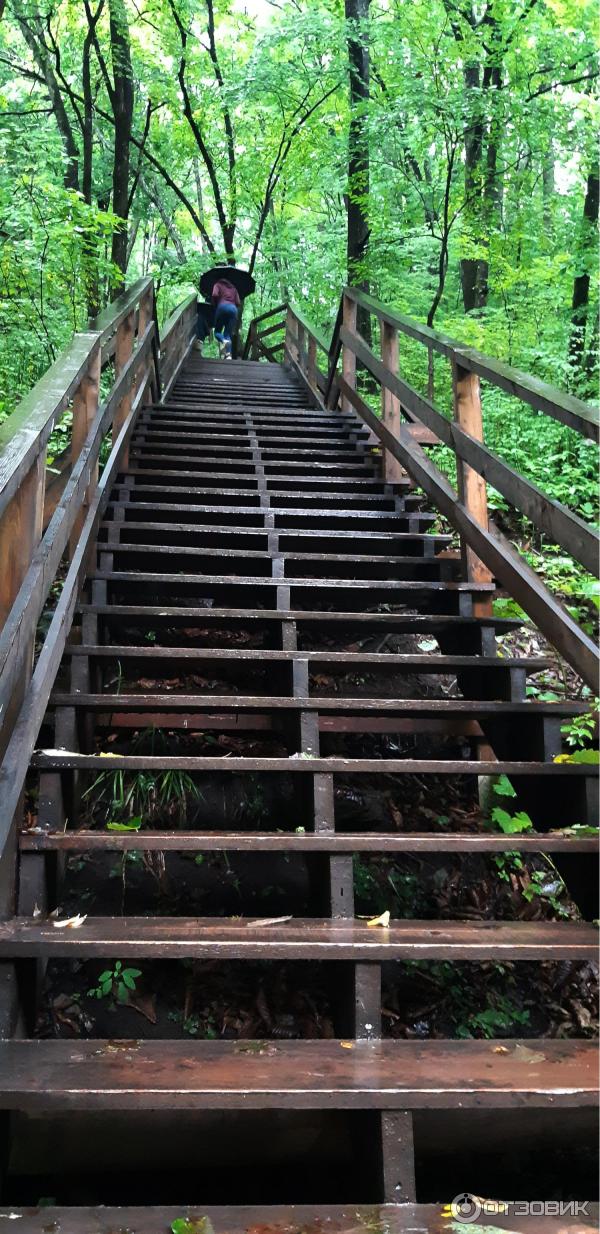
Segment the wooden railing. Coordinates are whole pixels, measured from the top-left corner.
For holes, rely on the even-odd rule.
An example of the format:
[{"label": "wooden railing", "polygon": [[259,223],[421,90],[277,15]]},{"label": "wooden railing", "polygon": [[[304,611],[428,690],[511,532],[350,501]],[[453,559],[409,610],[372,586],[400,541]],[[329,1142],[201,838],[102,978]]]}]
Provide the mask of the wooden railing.
[{"label": "wooden railing", "polygon": [[[480,378],[598,443],[599,413],[578,399],[402,315],[357,289],[347,287],[343,292],[330,344],[294,305],[280,306],[250,324],[246,346],[248,353],[272,359],[262,341],[266,331],[258,326],[270,318],[269,335],[285,328],[282,353],[325,407],[356,410],[382,446],[384,478],[393,483],[405,470],[439,508],[460,535],[466,577],[475,583],[496,579],[512,595],[548,639],[590,687],[596,691],[600,658],[595,644],[488,518],[487,486],[488,482],[516,509],[597,578],[600,540],[593,528],[514,469],[484,443]],[[399,335],[415,340],[427,350],[428,393],[425,397],[399,375]],[[434,403],[434,353],[443,356],[451,366],[453,414],[451,420]],[[438,444],[448,446],[456,456],[457,492],[422,447]],[[380,386],[381,408],[377,416],[357,389],[357,362]],[[357,329],[358,308],[379,323],[380,355],[376,355]],[[474,604],[478,615],[489,613],[490,599],[483,598]]]},{"label": "wooden railing", "polygon": [[[196,297],[190,297],[170,316],[159,342],[152,279],[146,277],[124,292],[83,333],[79,333],[0,429],[0,747],[0,797],[3,807],[0,822],[0,853],[4,847],[23,788],[26,770],[64,646],[99,523],[119,469],[127,465],[128,445],[139,409],[151,401],[158,401],[175,379],[195,336]],[[69,409],[73,413],[68,466],[61,470],[62,490],[44,519],[47,488],[46,456],[49,438],[60,419]],[[36,636],[39,620],[53,585],[57,580],[66,553],[69,561],[55,609],[34,668]],[[100,451],[109,433],[112,447],[100,477]]]}]

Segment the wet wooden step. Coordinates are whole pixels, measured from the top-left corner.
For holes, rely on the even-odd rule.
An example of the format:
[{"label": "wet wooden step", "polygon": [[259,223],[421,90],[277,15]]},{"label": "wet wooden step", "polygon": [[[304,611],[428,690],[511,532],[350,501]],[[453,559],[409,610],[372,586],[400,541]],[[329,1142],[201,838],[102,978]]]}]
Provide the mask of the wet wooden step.
[{"label": "wet wooden step", "polygon": [[59,749],[39,749],[33,754],[31,766],[40,769],[71,769],[101,771],[180,770],[199,773],[221,771],[229,774],[242,771],[260,772],[347,775],[457,775],[527,777],[563,780],[567,778],[596,780],[598,772],[595,765],[568,765],[537,761],[494,761],[466,759],[419,759],[315,757],[299,753],[284,757],[232,757],[226,750],[219,757],[124,755],[109,752],[91,755]]},{"label": "wet wooden step", "polygon": [[442,853],[483,854],[518,851],[527,853],[566,852],[580,854],[598,854],[598,836],[553,832],[543,834],[531,832],[508,835],[499,833],[457,832],[404,833],[373,831],[368,833],[284,832],[191,831],[178,829],[174,831],[144,829],[134,832],[97,831],[81,829],[56,832],[34,828],[20,832],[20,848],[25,851],[101,851],[252,852],[339,853],[363,852],[400,854],[411,853],[437,854]]},{"label": "wet wooden step", "polygon": [[[309,668],[327,672],[354,670],[371,665],[403,672],[445,674],[461,670],[473,670],[495,672],[516,669],[533,674],[548,668],[553,661],[540,657],[505,657],[470,655],[446,655],[435,653],[410,654],[385,652],[340,652],[230,648],[200,649],[185,647],[155,647],[119,644],[84,644],[70,643],[64,648],[67,655],[101,658],[149,660],[153,661],[190,660],[200,662],[232,660],[238,662],[286,663],[302,660],[307,661]],[[201,621],[214,610],[195,609],[196,620]],[[279,620],[292,620],[292,612],[279,612]],[[354,615],[343,614],[343,620],[347,622],[354,620]],[[313,614],[312,619],[320,619],[321,613]],[[262,618],[263,610],[256,610]],[[130,605],[136,613],[141,611]],[[246,609],[240,611],[247,616]],[[234,610],[237,617],[240,610]]]},{"label": "wet wooden step", "polygon": [[420,1109],[577,1108],[597,1105],[597,1045],[592,1041],[529,1039],[521,1041],[305,1041],[285,1042],[223,1041],[7,1040],[0,1042],[0,1099],[4,1110],[49,1111],[120,1109]]},{"label": "wet wooden step", "polygon": [[216,707],[236,710],[290,710],[363,713],[370,711],[378,711],[394,717],[421,717],[460,716],[476,719],[491,717],[517,717],[530,719],[549,715],[563,718],[588,712],[588,704],[575,701],[567,703],[548,703],[531,700],[517,702],[468,700],[461,698],[392,700],[379,698],[365,698],[271,695],[243,695],[144,693],[65,693],[57,691],[51,695],[50,703],[56,706],[69,706],[98,711],[201,711]]},{"label": "wet wooden step", "polygon": [[[79,603],[77,611],[108,617],[133,619],[137,617],[143,624],[154,618],[182,618],[190,625],[197,624],[201,615],[202,624],[229,618],[251,622],[256,620],[279,623],[283,620],[298,623],[321,623],[358,628],[362,637],[367,637],[368,626],[381,633],[384,629],[400,633],[431,634],[476,630],[490,628],[500,635],[522,626],[520,620],[495,617],[481,617],[446,614],[392,613],[377,613],[298,610],[260,609],[247,609],[242,613],[228,608],[212,607],[199,611],[197,607],[173,606],[145,606],[143,610],[134,605]],[[522,662],[511,660],[513,664]]]},{"label": "wet wooden step", "polygon": [[86,958],[109,957],[148,959],[259,960],[386,961],[397,960],[524,961],[595,960],[598,948],[598,929],[583,922],[418,921],[414,920],[392,920],[387,928],[370,927],[362,920],[295,919],[278,923],[272,919],[233,919],[88,916],[79,928],[60,928],[60,923],[22,917],[0,922],[0,957]]},{"label": "wet wooden step", "polygon": [[[14,1222],[19,1234],[48,1234],[49,1230],[62,1234],[167,1234],[177,1219],[195,1221],[199,1234],[441,1234],[456,1233],[458,1222],[453,1223],[447,1207],[411,1204],[285,1205],[219,1207],[201,1205],[194,1207],[131,1207],[71,1208],[47,1206],[36,1209],[3,1206],[0,1210],[0,1228],[3,1217]],[[476,1228],[478,1233],[491,1234],[506,1230],[510,1234],[597,1234],[598,1205],[584,1202],[563,1216],[521,1216],[512,1208],[506,1213],[497,1213],[490,1202],[490,1213],[482,1212],[477,1216]],[[472,1225],[466,1224],[462,1227],[468,1232]]]},{"label": "wet wooden step", "polygon": [[[382,590],[403,592],[407,591],[430,592],[458,592],[482,594],[495,592],[494,584],[431,580],[392,580],[384,578],[352,580],[352,589],[360,588],[368,592]],[[271,587],[280,580],[256,576],[209,574],[198,574],[179,572],[176,577],[177,584],[193,584],[200,582],[204,585],[215,585]],[[138,584],[142,582],[153,583],[168,582],[171,586],[174,580],[172,574],[149,571],[136,571],[95,569],[89,572],[88,578],[117,582]],[[293,588],[330,588],[343,589],[348,587],[348,581],[334,577],[326,578],[294,577],[285,581]],[[104,551],[110,552],[110,545]]]}]

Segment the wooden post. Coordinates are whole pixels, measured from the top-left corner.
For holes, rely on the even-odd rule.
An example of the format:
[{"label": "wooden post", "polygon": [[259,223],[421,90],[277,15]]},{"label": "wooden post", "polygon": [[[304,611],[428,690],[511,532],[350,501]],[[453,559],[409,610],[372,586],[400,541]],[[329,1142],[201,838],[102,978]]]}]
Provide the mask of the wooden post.
[{"label": "wooden post", "polygon": [[285,345],[293,359],[298,360],[298,349],[294,339],[296,333],[295,328],[295,318],[292,310],[288,307],[286,315],[286,322]]},{"label": "wooden post", "polygon": [[[356,390],[356,357],[351,348],[344,344],[342,348],[342,376],[351,388]],[[345,294],[343,300],[343,325],[354,334],[357,329],[357,303]],[[340,401],[341,411],[352,411],[352,405],[346,397],[342,395]]]},{"label": "wooden post", "polygon": [[[78,459],[98,409],[101,366],[101,351],[99,345],[90,357],[87,374],[83,378],[73,400],[73,421],[71,447],[71,463],[73,467]],[[77,515],[69,543],[69,557],[73,557],[86,516],[89,504],[98,482],[98,462],[90,472],[90,482],[85,494],[81,509]]]},{"label": "wooden post", "polygon": [[42,530],[45,484],[45,469],[46,449],[40,453],[23,479],[17,491],[6,508],[0,522],[0,559],[2,566],[0,573],[0,628],[2,628],[11,609],[29,567],[33,553],[41,538]]},{"label": "wooden post", "polygon": [[311,386],[315,391],[317,390],[316,357],[316,351],[317,347],[316,340],[312,335],[308,335],[308,342],[307,365],[307,378]]},{"label": "wooden post", "polygon": [[[115,354],[115,378],[118,378],[123,369],[132,355],[135,326],[135,310],[132,310],[123,320],[117,328]],[[115,413],[112,430],[113,445],[116,440],[124,423],[127,419],[131,408],[132,400],[132,394],[131,389],[120,401]],[[128,448],[123,459],[123,466],[128,467]]]},{"label": "wooden post", "polygon": [[[139,348],[143,337],[154,315],[154,284],[151,285],[140,301],[140,310],[137,317],[137,345]],[[142,385],[148,385],[148,378],[152,371],[152,350],[148,354],[146,366],[137,377],[133,389],[136,395]],[[143,396],[142,404],[146,406],[147,396]]]},{"label": "wooden post", "polygon": [[297,338],[297,361],[300,368],[303,372],[306,372],[305,353],[305,328],[300,322],[296,320]]},{"label": "wooden post", "polygon": [[[463,430],[478,441],[483,441],[483,428],[480,384],[478,376],[461,366],[455,355],[452,355],[452,368],[454,419]],[[487,493],[485,480],[467,464],[457,457],[457,477],[459,498],[471,515],[487,530],[488,525]],[[463,541],[462,546],[463,561],[467,579],[474,582],[489,583],[493,577],[487,566],[481,561],[470,547]],[[491,600],[487,598],[474,601],[473,609],[476,616],[486,616],[491,614]]]},{"label": "wooden post", "polygon": [[434,372],[434,362],[433,349],[430,345],[428,348],[428,381],[427,394],[429,399],[433,400],[435,391]]},{"label": "wooden post", "polygon": [[[399,368],[399,346],[397,329],[381,320],[381,355],[383,364],[396,376]],[[381,390],[381,414],[383,424],[397,437],[399,436],[401,417],[400,400],[382,385]],[[406,473],[399,462],[388,451],[383,450],[383,466],[384,478],[387,483],[399,483],[406,477]]]}]

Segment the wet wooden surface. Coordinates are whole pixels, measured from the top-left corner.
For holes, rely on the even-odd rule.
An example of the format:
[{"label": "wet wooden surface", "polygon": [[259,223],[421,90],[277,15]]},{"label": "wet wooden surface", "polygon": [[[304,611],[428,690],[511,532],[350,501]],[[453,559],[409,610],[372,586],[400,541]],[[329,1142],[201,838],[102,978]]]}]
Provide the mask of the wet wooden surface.
[{"label": "wet wooden surface", "polygon": [[61,927],[53,921],[32,920],[22,917],[0,923],[0,956],[112,956],[148,958],[246,959],[259,960],[307,959],[326,960],[468,960],[595,959],[598,947],[598,928],[581,922],[467,922],[396,920],[386,927],[368,925],[363,920],[297,919],[281,922],[270,918],[236,919],[136,917],[88,917],[79,928]]},{"label": "wet wooden surface", "polygon": [[309,1041],[279,1042],[55,1040],[5,1040],[0,1047],[0,1087],[4,1109],[40,1110],[93,1109],[402,1109],[535,1107],[540,1108],[578,1108],[597,1103],[597,1046],[593,1041],[543,1040],[516,1041]]},{"label": "wet wooden surface", "polygon": [[510,1212],[479,1216],[475,1226],[456,1222],[444,1207],[432,1205],[358,1205],[334,1206],[318,1204],[314,1205],[219,1207],[210,1206],[145,1208],[65,1208],[45,1207],[37,1209],[0,1208],[0,1230],[4,1225],[20,1234],[170,1234],[172,1223],[178,1218],[197,1222],[197,1234],[457,1234],[460,1230],[491,1234],[501,1230],[514,1234],[597,1234],[598,1205],[589,1204],[584,1212],[576,1216],[521,1216]]}]

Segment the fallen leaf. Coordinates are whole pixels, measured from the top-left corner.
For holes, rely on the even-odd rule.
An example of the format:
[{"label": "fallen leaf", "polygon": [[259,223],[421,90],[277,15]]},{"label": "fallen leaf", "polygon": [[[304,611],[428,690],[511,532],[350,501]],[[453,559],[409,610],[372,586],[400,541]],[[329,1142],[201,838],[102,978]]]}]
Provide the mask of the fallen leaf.
[{"label": "fallen leaf", "polygon": [[250,929],[254,926],[263,927],[285,923],[292,920],[292,915],[250,921],[246,923]]},{"label": "fallen leaf", "polygon": [[379,916],[371,919],[367,921],[367,927],[381,927],[386,928],[389,926],[390,918],[390,911],[386,910]]},{"label": "fallen leaf", "polygon": [[100,752],[98,757],[108,759],[116,759],[122,756],[113,752]]},{"label": "fallen leaf", "polygon": [[341,1048],[348,1049],[353,1049],[354,1047],[354,1042],[350,1041],[340,1041],[340,1044]]},{"label": "fallen leaf", "polygon": [[87,914],[85,915],[75,914],[77,915],[62,921],[54,920],[52,925],[56,928],[79,928],[87,920]]},{"label": "fallen leaf", "polygon": [[544,1062],[546,1057],[543,1053],[529,1049],[528,1047],[517,1044],[515,1047],[514,1054],[516,1059],[522,1062],[531,1064]]},{"label": "fallen leaf", "polygon": [[137,1011],[141,1014],[152,1024],[157,1024],[156,1001],[156,996],[153,994],[141,994],[133,996],[130,994],[126,1005],[130,1008]]},{"label": "fallen leaf", "polygon": [[501,1045],[494,1048],[493,1051],[496,1054],[508,1054],[509,1052],[508,1048]]}]

